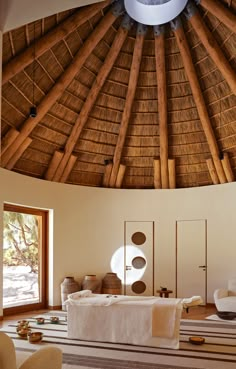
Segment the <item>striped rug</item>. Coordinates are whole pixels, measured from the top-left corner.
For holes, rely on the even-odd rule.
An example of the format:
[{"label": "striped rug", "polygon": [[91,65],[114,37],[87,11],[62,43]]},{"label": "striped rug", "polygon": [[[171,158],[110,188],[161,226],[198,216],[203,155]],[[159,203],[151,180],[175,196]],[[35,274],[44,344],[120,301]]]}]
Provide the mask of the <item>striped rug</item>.
[{"label": "striped rug", "polygon": [[[9,323],[8,327],[2,329],[12,337],[16,346],[16,350],[29,354],[41,347],[50,344],[56,345],[62,349],[63,353],[63,369],[89,369],[93,368],[108,369],[125,369],[129,368],[144,369],[198,369],[202,368],[209,369],[236,369],[236,325],[229,322],[220,322],[205,320],[181,320],[180,339],[180,350],[174,350],[140,346],[87,341],[73,340],[67,338],[67,330],[66,313],[62,312],[57,313],[53,312],[52,315],[58,315],[60,319],[59,324],[54,324],[50,323],[50,314],[44,315],[45,319],[45,324],[37,326],[35,318],[29,318],[30,324],[33,331],[42,331],[44,335],[42,343],[36,344],[31,344],[26,340],[19,338],[16,333],[16,326],[17,322],[13,321]],[[201,336],[205,338],[205,344],[198,346],[188,342],[190,336]]]}]

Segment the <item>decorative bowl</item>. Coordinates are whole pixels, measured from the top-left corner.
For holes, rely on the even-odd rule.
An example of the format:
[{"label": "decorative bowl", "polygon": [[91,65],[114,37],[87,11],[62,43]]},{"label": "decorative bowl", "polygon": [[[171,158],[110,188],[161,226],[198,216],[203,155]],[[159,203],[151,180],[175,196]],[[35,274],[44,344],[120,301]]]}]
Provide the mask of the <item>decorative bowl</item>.
[{"label": "decorative bowl", "polygon": [[52,316],[50,319],[51,323],[56,324],[59,322],[59,318],[55,316]]},{"label": "decorative bowl", "polygon": [[43,337],[43,333],[41,332],[29,332],[28,335],[28,341],[31,343],[36,343],[41,341]]},{"label": "decorative bowl", "polygon": [[19,337],[23,338],[27,338],[28,335],[31,330],[28,328],[17,327],[17,333]]},{"label": "decorative bowl", "polygon": [[22,326],[27,327],[29,326],[29,321],[25,320],[22,320],[18,321],[18,326]]},{"label": "decorative bowl", "polygon": [[200,345],[204,343],[205,343],[205,338],[198,336],[192,336],[194,337],[189,337],[189,342],[196,345]]},{"label": "decorative bowl", "polygon": [[234,320],[232,319],[236,318],[236,313],[234,312],[221,311],[217,311],[216,313],[219,318],[226,320]]},{"label": "decorative bowl", "polygon": [[45,319],[43,317],[40,317],[36,318],[37,325],[38,324],[44,324]]}]

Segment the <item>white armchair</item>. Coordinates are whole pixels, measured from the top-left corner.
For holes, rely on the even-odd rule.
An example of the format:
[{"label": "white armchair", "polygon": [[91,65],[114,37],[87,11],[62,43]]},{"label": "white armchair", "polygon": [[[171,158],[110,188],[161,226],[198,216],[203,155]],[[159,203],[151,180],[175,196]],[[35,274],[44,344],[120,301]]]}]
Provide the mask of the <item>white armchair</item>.
[{"label": "white armchair", "polygon": [[62,351],[58,348],[51,346],[47,346],[40,349],[35,352],[29,356],[25,358],[20,352],[16,354],[14,344],[12,340],[8,335],[3,332],[0,332],[0,368],[3,369],[62,369]]},{"label": "white armchair", "polygon": [[236,279],[232,279],[228,281],[228,287],[227,289],[223,289],[223,288],[215,290],[214,295],[214,300],[216,307],[218,311],[232,312],[236,312]]}]

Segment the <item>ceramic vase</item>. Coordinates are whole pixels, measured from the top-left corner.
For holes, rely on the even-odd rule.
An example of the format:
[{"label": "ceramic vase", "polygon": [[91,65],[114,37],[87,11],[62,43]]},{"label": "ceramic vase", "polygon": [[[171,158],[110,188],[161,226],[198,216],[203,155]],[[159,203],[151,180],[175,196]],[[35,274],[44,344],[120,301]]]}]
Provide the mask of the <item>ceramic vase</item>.
[{"label": "ceramic vase", "polygon": [[74,280],[74,277],[65,277],[64,281],[61,284],[61,293],[62,309],[66,311],[65,302],[67,299],[69,294],[76,292],[80,290],[80,286],[79,283]]}]

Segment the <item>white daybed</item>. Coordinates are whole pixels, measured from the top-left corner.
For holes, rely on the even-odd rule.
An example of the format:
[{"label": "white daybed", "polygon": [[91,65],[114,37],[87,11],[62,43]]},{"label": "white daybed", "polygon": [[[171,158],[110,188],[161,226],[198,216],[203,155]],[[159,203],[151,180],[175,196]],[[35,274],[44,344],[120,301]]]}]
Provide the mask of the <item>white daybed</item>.
[{"label": "white daybed", "polygon": [[77,293],[69,295],[66,303],[68,314],[68,338],[93,341],[121,343],[177,349],[179,348],[179,334],[180,320],[183,306],[181,299],[170,298],[166,299],[158,297],[115,296],[100,294],[92,294],[90,290],[87,294],[82,291]]}]

